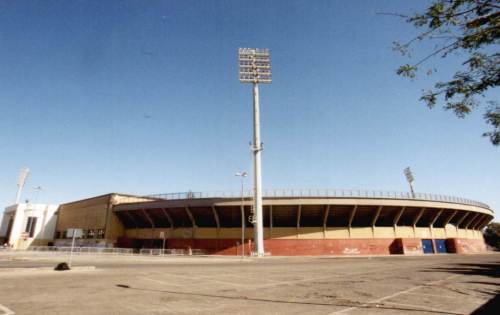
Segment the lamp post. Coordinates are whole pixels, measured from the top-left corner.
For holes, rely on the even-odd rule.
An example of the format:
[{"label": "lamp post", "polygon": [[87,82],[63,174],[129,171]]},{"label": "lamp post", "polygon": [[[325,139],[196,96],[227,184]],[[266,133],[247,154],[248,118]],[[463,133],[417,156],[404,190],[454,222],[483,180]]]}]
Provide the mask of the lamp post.
[{"label": "lamp post", "polygon": [[241,234],[242,258],[244,258],[245,254],[245,225],[244,204],[244,179],[248,176],[247,172],[236,172],[235,175],[236,176],[240,177],[241,183],[241,208],[240,206],[241,212]]},{"label": "lamp post", "polygon": [[261,156],[262,146],[260,138],[260,119],[259,96],[259,83],[263,83],[268,84],[272,82],[271,75],[270,57],[268,49],[244,48],[239,48],[239,79],[241,83],[249,83],[253,84],[253,141],[252,148],[254,167],[254,209],[255,213],[254,234],[254,242],[256,245],[256,256],[264,256],[264,242],[262,200]]},{"label": "lamp post", "polygon": [[35,192],[35,196],[34,200],[35,198],[34,204],[37,204],[38,202],[38,198],[40,193],[43,189],[43,187],[41,186],[37,186],[33,188]]},{"label": "lamp post", "polygon": [[407,180],[409,184],[412,197],[413,198],[415,198],[415,195],[412,183],[414,181],[414,177],[412,172],[409,166],[404,169],[404,173]]}]

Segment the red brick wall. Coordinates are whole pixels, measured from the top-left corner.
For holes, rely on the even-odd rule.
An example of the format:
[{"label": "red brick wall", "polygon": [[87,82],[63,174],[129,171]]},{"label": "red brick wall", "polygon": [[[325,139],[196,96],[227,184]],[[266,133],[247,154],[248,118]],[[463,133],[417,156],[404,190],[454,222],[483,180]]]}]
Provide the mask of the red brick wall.
[{"label": "red brick wall", "polygon": [[423,254],[422,240],[421,239],[413,238],[403,238],[401,239],[402,245],[402,250],[404,254],[411,254],[409,255],[416,254]]},{"label": "red brick wall", "polygon": [[485,243],[482,239],[471,239],[453,238],[447,240],[447,246],[450,252],[461,254],[483,253],[487,251]]},{"label": "red brick wall", "polygon": [[[402,253],[395,239],[342,239],[320,240],[309,240],[269,239],[264,242],[265,252],[275,256],[312,255],[347,255],[370,254],[376,255],[385,254],[395,254]],[[168,239],[166,247],[178,249],[200,249],[208,254],[231,255],[241,254],[241,245],[237,246],[240,240],[234,239],[224,239],[220,240],[214,239]],[[245,243],[245,251],[248,256],[251,248],[250,243]]]},{"label": "red brick wall", "polygon": [[[415,238],[398,238],[396,239],[314,239],[309,240],[291,239],[268,239],[264,241],[265,251],[275,256],[283,256],[324,255],[377,255],[400,254],[423,254],[421,239]],[[167,239],[166,244],[166,248],[173,249],[187,249],[200,250],[207,254],[230,255],[240,255],[242,250],[239,239]],[[465,239],[454,239],[447,239],[448,251],[452,253],[481,253],[486,251],[486,247],[483,240]],[[118,247],[134,247],[134,239],[120,238],[118,241]],[[141,240],[144,247],[147,248],[152,247],[154,240]],[[245,248],[245,254],[249,255],[252,245],[248,239]]]}]

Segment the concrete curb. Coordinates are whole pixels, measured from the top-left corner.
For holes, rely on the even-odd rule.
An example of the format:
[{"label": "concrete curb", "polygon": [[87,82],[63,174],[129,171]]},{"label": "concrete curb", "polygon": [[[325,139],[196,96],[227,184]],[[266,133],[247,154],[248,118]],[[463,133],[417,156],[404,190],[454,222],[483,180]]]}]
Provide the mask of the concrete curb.
[{"label": "concrete curb", "polygon": [[[50,272],[57,273],[61,273],[61,271],[58,271],[54,270],[54,267],[33,267],[35,268],[27,267],[14,267],[12,268],[1,268],[0,271],[0,275],[5,275],[5,274],[9,275],[23,273],[41,273],[39,272],[45,273]],[[65,271],[67,272],[91,271],[92,271],[96,270],[95,266],[75,266],[70,269]]]}]

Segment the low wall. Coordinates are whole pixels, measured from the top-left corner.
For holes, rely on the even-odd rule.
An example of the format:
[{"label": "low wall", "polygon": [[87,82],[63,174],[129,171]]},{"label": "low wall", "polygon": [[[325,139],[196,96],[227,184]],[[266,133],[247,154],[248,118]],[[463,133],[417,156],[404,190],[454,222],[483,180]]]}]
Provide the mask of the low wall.
[{"label": "low wall", "polygon": [[[401,249],[395,239],[349,239],[311,240],[305,239],[301,240],[281,239],[268,239],[264,241],[265,252],[271,255],[280,256],[327,255],[352,255],[365,254],[380,255],[397,254],[401,253]],[[167,239],[165,248],[174,249],[187,249],[185,248],[200,249],[208,254],[229,255],[239,255],[242,251],[241,240],[235,239]],[[131,247],[138,244],[134,239],[120,238],[118,241],[118,247]],[[140,246],[146,248],[159,244],[155,240],[142,240]],[[252,246],[252,240],[246,240],[245,245],[245,253],[250,253]]]},{"label": "low wall", "polygon": [[[265,253],[276,256],[297,256],[346,255],[386,255],[395,254],[418,255],[423,254],[422,240],[418,238],[385,238],[373,239],[269,239],[264,240]],[[243,250],[240,239],[196,239],[167,239],[165,243],[165,249],[195,249],[207,254],[228,255],[241,255]],[[474,239],[453,239],[446,240],[448,253],[482,253],[486,251],[485,241]],[[130,248],[162,248],[162,241],[157,239],[144,239],[118,238],[117,247]],[[251,240],[246,239],[244,251],[247,255],[251,252],[253,245]]]}]

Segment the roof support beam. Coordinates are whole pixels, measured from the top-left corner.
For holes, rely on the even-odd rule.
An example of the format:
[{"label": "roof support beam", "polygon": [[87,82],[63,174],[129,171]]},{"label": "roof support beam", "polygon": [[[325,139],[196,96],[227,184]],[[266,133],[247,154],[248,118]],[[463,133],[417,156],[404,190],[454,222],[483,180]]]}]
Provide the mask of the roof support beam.
[{"label": "roof support beam", "polygon": [[155,226],[153,221],[147,213],[145,209],[142,209],[142,211],[144,215],[149,222],[151,226],[151,228],[153,228],[154,230]]},{"label": "roof support beam", "polygon": [[371,222],[371,226],[374,227],[380,215],[381,211],[383,207],[384,206],[379,206],[374,214],[374,216],[372,218]]},{"label": "roof support beam", "polygon": [[383,207],[384,206],[379,206],[376,211],[371,221],[372,233],[372,235],[375,239],[375,225],[377,220],[380,215],[381,211]]},{"label": "roof support beam", "polygon": [[184,208],[192,224],[192,228],[196,228],[197,227],[196,224],[194,217],[190,209],[187,206]]},{"label": "roof support beam", "polygon": [[156,238],[155,233],[155,225],[153,221],[150,217],[145,209],[142,209],[142,211],[147,220],[151,225],[151,235],[152,239],[154,239]]},{"label": "roof support beam", "polygon": [[433,218],[431,220],[429,224],[430,234],[431,232],[431,236],[434,240],[434,224],[442,213],[443,211],[443,209],[439,209],[441,210],[437,211]]},{"label": "roof support beam", "polygon": [[135,226],[136,230],[137,229],[139,228],[137,222],[134,218],[129,212],[128,210],[124,211],[123,211],[129,218]]},{"label": "roof support beam", "polygon": [[476,214],[472,216],[470,220],[469,219],[465,225],[465,229],[468,229],[471,224],[479,215],[479,213],[476,213]]},{"label": "roof support beam", "polygon": [[[220,227],[220,223],[218,213],[214,205],[212,205],[212,211],[216,225],[216,226],[219,231]],[[242,208],[245,206],[241,205],[241,209]]]},{"label": "roof support beam", "polygon": [[478,218],[474,223],[475,224],[471,225],[471,229],[477,229],[477,227],[481,224],[484,219],[484,217],[487,215],[481,214],[480,214]]},{"label": "roof support beam", "polygon": [[482,219],[482,214],[480,213],[478,213],[477,216],[473,217],[475,218],[471,220],[468,225],[468,228],[473,230],[476,225],[477,225],[478,221],[481,221]]},{"label": "roof support beam", "polygon": [[270,210],[269,216],[270,232],[270,236],[272,239],[273,225],[273,206],[271,205],[269,205],[269,212]]},{"label": "roof support beam", "polygon": [[416,236],[416,228],[417,224],[422,216],[425,210],[425,208],[422,208],[417,214],[414,219],[412,223],[414,235],[415,238]]},{"label": "roof support beam", "polygon": [[435,223],[440,216],[444,210],[445,209],[440,209],[432,219],[430,223],[430,226],[433,227]]},{"label": "roof support beam", "polygon": [[468,212],[464,211],[464,215],[458,220],[460,221],[457,221],[456,226],[457,230],[458,230],[461,224],[464,220],[470,213],[471,212]]},{"label": "roof support beam", "polygon": [[356,213],[357,209],[358,206],[356,204],[351,211],[349,218],[348,225],[349,229],[352,225],[352,222]]},{"label": "roof support beam", "polygon": [[326,237],[326,229],[327,221],[330,209],[330,205],[329,204],[325,206],[323,218],[323,235],[325,239]]},{"label": "roof support beam", "polygon": [[413,223],[412,224],[413,227],[417,227],[416,226],[423,214],[426,208],[422,208],[417,214],[414,219]]},{"label": "roof support beam", "polygon": [[484,222],[487,218],[489,216],[485,215],[482,215],[480,219],[478,220],[473,228],[477,230],[480,230],[480,227]]},{"label": "roof support beam", "polygon": [[447,224],[449,224],[450,221],[455,217],[458,212],[457,210],[454,210],[454,212],[450,214],[446,220],[445,220],[443,225],[444,225],[445,228]]},{"label": "roof support beam", "polygon": [[326,205],[324,212],[323,219],[323,226],[326,230],[327,221],[329,214],[330,209],[330,205]]},{"label": "roof support beam", "polygon": [[170,215],[165,208],[161,208],[162,212],[169,222],[170,224],[170,228],[174,229],[174,224],[172,219]]},{"label": "roof support beam", "polygon": [[406,207],[403,206],[399,212],[398,212],[394,218],[393,223],[393,229],[394,237],[397,237],[397,225],[406,208]]},{"label": "roof support beam", "polygon": [[402,215],[406,208],[407,207],[402,207],[401,209],[395,217],[393,222],[393,226],[397,226],[398,223]]},{"label": "roof support beam", "polygon": [[492,218],[493,217],[487,216],[486,217],[481,223],[479,226],[479,230],[481,230],[487,226],[490,222]]},{"label": "roof support beam", "polygon": [[296,225],[298,230],[300,228],[300,224],[301,216],[302,205],[298,205],[297,216],[297,220]]},{"label": "roof support beam", "polygon": [[351,230],[352,222],[356,213],[357,209],[358,206],[356,204],[351,211],[349,218],[348,224],[349,238],[351,235]]}]

